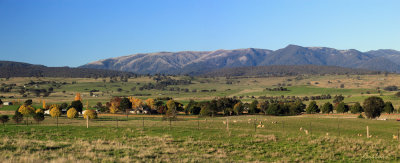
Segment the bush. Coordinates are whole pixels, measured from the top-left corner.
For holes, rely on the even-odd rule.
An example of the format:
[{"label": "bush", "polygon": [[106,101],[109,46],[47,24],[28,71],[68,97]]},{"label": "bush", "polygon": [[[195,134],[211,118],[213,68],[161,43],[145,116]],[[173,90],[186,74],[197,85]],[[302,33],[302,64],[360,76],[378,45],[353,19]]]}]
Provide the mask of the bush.
[{"label": "bush", "polygon": [[353,105],[352,105],[350,109],[351,113],[355,114],[356,113],[362,113],[363,111],[363,109],[359,102],[357,102]]},{"label": "bush", "polygon": [[320,112],[320,108],[319,110],[318,106],[315,101],[311,101],[306,110],[306,111],[308,114],[312,114],[319,113]]},{"label": "bush", "polygon": [[362,114],[358,114],[360,115],[356,118],[364,119],[364,116]]},{"label": "bush", "polygon": [[385,102],[384,111],[384,112],[389,113],[387,114],[393,113],[394,109],[394,108],[391,102]]},{"label": "bush", "polygon": [[383,99],[379,97],[373,96],[364,100],[364,104],[363,106],[366,117],[370,119],[378,117],[381,115],[381,111],[382,112],[385,105]]},{"label": "bush", "polygon": [[340,102],[336,107],[337,114],[338,113],[347,113],[349,110],[349,106],[344,103],[345,102]]},{"label": "bush", "polygon": [[330,102],[326,102],[322,107],[321,109],[322,113],[329,113],[333,112],[333,106]]},{"label": "bush", "polygon": [[75,108],[70,108],[67,112],[67,116],[70,120],[71,119],[78,117],[78,113]]}]

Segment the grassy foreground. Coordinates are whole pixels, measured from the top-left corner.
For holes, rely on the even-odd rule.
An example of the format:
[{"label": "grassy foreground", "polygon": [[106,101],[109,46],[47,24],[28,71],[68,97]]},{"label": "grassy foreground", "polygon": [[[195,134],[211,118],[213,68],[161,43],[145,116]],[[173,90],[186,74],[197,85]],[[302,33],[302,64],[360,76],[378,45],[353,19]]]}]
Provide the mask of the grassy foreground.
[{"label": "grassy foreground", "polygon": [[[259,116],[239,116],[229,117],[229,131],[226,126],[227,117],[207,118],[201,118],[181,116],[178,121],[172,121],[171,127],[169,121],[163,121],[161,117],[128,117],[119,117],[117,129],[115,117],[102,117],[90,122],[90,126],[87,130],[85,120],[81,119],[70,120],[63,118],[59,119],[59,128],[55,124],[55,119],[47,118],[42,124],[18,125],[10,123],[5,126],[4,132],[0,132],[0,161],[5,162],[87,162],[129,162],[133,161],[152,162],[207,162],[276,161],[280,162],[297,161],[334,161],[357,162],[361,161],[382,162],[399,160],[400,148],[399,141],[393,138],[398,132],[400,123],[393,120],[381,121],[354,118],[358,115],[346,114],[344,115],[306,115],[285,117]],[[366,138],[366,126],[369,126],[371,138]],[[255,128],[261,122],[265,128]]]}]

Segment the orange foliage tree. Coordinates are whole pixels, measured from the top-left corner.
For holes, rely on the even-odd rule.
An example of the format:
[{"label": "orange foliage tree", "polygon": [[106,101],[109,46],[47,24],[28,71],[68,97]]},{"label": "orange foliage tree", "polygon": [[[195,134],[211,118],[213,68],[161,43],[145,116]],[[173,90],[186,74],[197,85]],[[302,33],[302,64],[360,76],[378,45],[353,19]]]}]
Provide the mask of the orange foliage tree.
[{"label": "orange foliage tree", "polygon": [[80,93],[76,93],[76,95],[74,99],[74,101],[79,101],[77,100],[82,101],[82,99]]}]

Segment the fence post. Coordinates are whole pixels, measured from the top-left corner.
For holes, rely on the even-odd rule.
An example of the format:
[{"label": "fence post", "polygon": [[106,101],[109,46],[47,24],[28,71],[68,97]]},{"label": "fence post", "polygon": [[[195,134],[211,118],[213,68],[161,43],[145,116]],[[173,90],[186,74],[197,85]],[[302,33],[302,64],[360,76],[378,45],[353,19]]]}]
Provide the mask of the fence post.
[{"label": "fence post", "polygon": [[369,138],[369,127],[368,126],[366,127],[367,131],[367,138]]},{"label": "fence post", "polygon": [[142,117],[142,125],[144,131],[144,117]]},{"label": "fence post", "polygon": [[254,129],[256,133],[256,131],[257,125],[256,127],[257,124],[256,123],[257,119],[255,119],[254,122]]},{"label": "fence post", "polygon": [[197,123],[198,121],[197,125],[198,124],[197,126],[199,131],[199,119],[198,119]]}]

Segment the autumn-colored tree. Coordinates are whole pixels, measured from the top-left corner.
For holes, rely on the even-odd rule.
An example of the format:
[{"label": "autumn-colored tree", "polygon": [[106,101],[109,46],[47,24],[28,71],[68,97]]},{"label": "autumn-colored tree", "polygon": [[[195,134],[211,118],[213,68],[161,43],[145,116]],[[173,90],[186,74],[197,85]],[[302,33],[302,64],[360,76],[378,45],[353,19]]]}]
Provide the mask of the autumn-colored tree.
[{"label": "autumn-colored tree", "polygon": [[38,113],[43,113],[45,112],[41,109],[40,108],[36,109],[35,113],[37,114]]},{"label": "autumn-colored tree", "polygon": [[243,111],[243,104],[240,102],[239,102],[235,104],[233,110],[236,114],[237,115],[241,114]]},{"label": "autumn-colored tree", "polygon": [[141,107],[142,107],[143,103],[144,102],[140,99],[131,97],[133,98],[130,99],[132,103],[132,108],[137,109]]},{"label": "autumn-colored tree", "polygon": [[[122,99],[118,97],[115,97],[111,99],[110,104],[111,104],[109,108],[110,112],[110,113],[115,114],[119,111],[119,107],[121,103]],[[119,117],[115,116],[116,120],[116,125],[118,128],[118,118]]]},{"label": "autumn-colored tree", "polygon": [[82,101],[82,99],[80,93],[76,93],[76,97],[75,95],[74,101]]},{"label": "autumn-colored tree", "polygon": [[155,100],[151,98],[149,98],[146,100],[145,101],[146,104],[149,108],[154,109],[155,104]]},{"label": "autumn-colored tree", "polygon": [[71,119],[78,117],[78,113],[75,108],[70,108],[67,112],[67,116],[70,120]]},{"label": "autumn-colored tree", "polygon": [[93,119],[97,119],[97,112],[96,111],[92,109],[89,109],[85,111],[83,115],[84,118],[87,119],[85,118]]},{"label": "autumn-colored tree", "polygon": [[61,114],[61,112],[59,108],[59,106],[54,104],[55,105],[51,105],[50,109],[50,113],[51,117],[54,117],[52,118],[56,117],[56,123],[58,128],[58,118]]},{"label": "autumn-colored tree", "polygon": [[42,108],[45,109],[46,109],[46,104],[45,100],[42,100]]},{"label": "autumn-colored tree", "polygon": [[20,106],[18,110],[22,115],[26,117],[26,125],[28,125],[28,119],[29,119],[28,117],[32,115],[35,111],[35,109],[30,105],[26,105],[24,104]]}]

